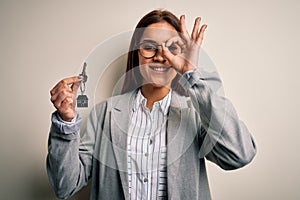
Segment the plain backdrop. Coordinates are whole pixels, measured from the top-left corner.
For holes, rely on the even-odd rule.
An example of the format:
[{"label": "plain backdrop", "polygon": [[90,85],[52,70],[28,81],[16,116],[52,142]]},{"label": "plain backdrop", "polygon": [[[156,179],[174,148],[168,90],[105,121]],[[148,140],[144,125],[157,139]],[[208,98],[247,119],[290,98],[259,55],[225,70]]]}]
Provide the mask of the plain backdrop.
[{"label": "plain backdrop", "polygon": [[[51,105],[49,91],[60,79],[77,74],[82,63],[96,46],[114,35],[132,30],[143,15],[154,9],[161,8],[168,9],[177,15],[186,14],[188,30],[192,29],[193,19],[199,15],[208,26],[202,47],[213,61],[223,81],[226,96],[232,101],[241,119],[245,122],[255,138],[258,150],[257,155],[250,165],[235,171],[224,171],[212,163],[207,164],[212,196],[214,200],[287,199],[300,199],[300,159],[299,148],[300,134],[298,126],[300,118],[299,70],[300,66],[299,51],[299,34],[300,2],[296,0],[178,0],[139,0],[121,1],[111,0],[107,1],[59,0],[0,0],[0,60],[1,64],[0,79],[1,130],[0,151],[0,199],[6,200],[23,199],[56,199],[48,181],[45,166],[50,117],[55,108]],[[86,189],[71,199],[88,199],[88,189]]]}]

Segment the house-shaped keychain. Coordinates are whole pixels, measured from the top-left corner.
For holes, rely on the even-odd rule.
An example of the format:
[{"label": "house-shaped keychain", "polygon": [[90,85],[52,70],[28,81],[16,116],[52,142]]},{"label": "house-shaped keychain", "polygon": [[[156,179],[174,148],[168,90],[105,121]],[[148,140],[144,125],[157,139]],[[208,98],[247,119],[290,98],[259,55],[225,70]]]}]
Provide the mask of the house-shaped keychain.
[{"label": "house-shaped keychain", "polygon": [[77,100],[77,107],[88,107],[88,97],[85,95],[78,95]]}]

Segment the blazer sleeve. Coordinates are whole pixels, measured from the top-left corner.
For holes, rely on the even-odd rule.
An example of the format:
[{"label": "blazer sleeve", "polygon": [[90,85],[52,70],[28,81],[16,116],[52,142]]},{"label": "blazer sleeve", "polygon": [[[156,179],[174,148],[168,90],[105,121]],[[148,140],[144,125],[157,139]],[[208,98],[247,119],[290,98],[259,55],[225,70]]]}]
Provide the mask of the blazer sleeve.
[{"label": "blazer sleeve", "polygon": [[256,146],[254,140],[246,126],[239,118],[233,106],[229,100],[218,94],[221,87],[222,86],[221,81],[217,73],[215,72],[210,73],[200,69],[198,69],[187,76],[183,75],[179,82],[185,89],[188,93],[191,99],[193,107],[200,118],[201,123],[198,128],[201,145],[199,153],[200,158],[204,157],[220,166],[222,168],[228,170],[236,169],[246,165],[253,159],[256,153]]},{"label": "blazer sleeve", "polygon": [[107,104],[103,103],[92,109],[88,119],[85,132],[82,138],[80,138],[79,130],[74,130],[71,133],[72,128],[68,128],[64,129],[57,126],[57,123],[52,122],[48,142],[48,153],[46,163],[48,176],[52,187],[55,193],[58,198],[66,199],[72,196],[84,186],[86,186],[91,174],[92,168],[92,164],[96,134],[102,123],[103,115],[105,115],[106,105]]}]

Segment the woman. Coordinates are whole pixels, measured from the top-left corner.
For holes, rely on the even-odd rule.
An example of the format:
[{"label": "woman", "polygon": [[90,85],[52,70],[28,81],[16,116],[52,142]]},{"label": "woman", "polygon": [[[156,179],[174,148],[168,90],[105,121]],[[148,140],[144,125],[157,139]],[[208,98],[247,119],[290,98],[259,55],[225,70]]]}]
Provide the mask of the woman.
[{"label": "woman", "polygon": [[52,116],[52,125],[49,138],[49,150],[47,160],[47,169],[51,185],[59,198],[65,198],[70,197],[87,184],[88,179],[92,178],[91,199],[211,199],[205,167],[205,159],[212,161],[224,169],[229,170],[240,168],[252,160],[256,151],[253,139],[246,127],[238,118],[236,113],[229,101],[216,95],[216,91],[220,86],[220,80],[215,74],[206,73],[201,69],[197,69],[199,53],[205,30],[207,25],[200,26],[200,18],[196,18],[191,35],[186,31],[184,15],[179,19],[168,11],[154,10],[143,17],[138,24],[133,35],[128,56],[127,71],[122,95],[112,97],[95,106],[89,117],[85,133],[81,141],[78,133],[81,121],[80,116],[75,113],[75,101],[76,93],[82,77],[74,77],[63,79],[51,91],[51,100],[57,110]]}]

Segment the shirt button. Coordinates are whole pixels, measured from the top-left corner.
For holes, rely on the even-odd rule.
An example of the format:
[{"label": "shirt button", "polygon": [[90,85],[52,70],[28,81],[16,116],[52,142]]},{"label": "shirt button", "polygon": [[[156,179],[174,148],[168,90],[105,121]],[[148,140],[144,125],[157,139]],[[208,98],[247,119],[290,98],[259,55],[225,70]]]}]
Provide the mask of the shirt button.
[{"label": "shirt button", "polygon": [[144,178],[144,182],[148,182],[148,178]]},{"label": "shirt button", "polygon": [[147,157],[148,155],[148,153],[143,154]]}]

